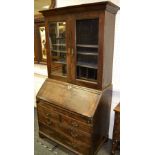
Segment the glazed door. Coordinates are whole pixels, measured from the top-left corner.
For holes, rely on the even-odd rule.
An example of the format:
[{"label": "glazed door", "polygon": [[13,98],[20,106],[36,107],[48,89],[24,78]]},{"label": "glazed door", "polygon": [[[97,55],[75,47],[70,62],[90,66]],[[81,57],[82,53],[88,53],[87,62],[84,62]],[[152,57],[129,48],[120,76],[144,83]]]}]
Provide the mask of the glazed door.
[{"label": "glazed door", "polygon": [[69,70],[68,57],[68,52],[67,50],[69,45],[68,44],[68,32],[67,34],[68,23],[66,19],[58,21],[50,21],[48,24],[48,28],[49,34],[48,32],[49,38],[49,48],[50,62],[51,64],[49,70],[50,68],[49,74],[50,72],[50,77],[56,79],[62,80],[64,81],[68,81]]},{"label": "glazed door", "polygon": [[85,19],[81,20],[77,20],[76,23],[76,78],[78,79],[95,82],[97,81],[97,76],[98,52],[98,19]]},{"label": "glazed door", "polygon": [[82,85],[94,88],[97,88],[98,80],[98,74],[99,46],[99,16],[92,17],[88,16],[90,17],[85,17],[81,19],[77,18],[74,22],[75,27],[74,32],[75,33],[74,48],[75,53],[74,60],[74,70],[73,70],[75,75],[74,78],[74,82],[79,85]]}]

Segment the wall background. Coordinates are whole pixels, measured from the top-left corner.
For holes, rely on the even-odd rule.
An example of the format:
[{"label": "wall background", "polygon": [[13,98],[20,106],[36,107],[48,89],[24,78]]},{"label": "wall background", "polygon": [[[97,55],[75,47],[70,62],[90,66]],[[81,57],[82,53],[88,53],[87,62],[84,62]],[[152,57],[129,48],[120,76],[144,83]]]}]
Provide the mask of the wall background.
[{"label": "wall background", "polygon": [[[115,39],[114,50],[113,67],[113,95],[111,109],[110,125],[109,132],[109,138],[112,138],[113,127],[114,121],[114,114],[113,110],[116,105],[120,100],[120,40],[119,36],[120,32],[119,26],[120,12],[119,10],[116,16],[115,31]],[[35,79],[35,84],[34,97],[35,97],[42,84],[46,78],[47,76],[47,70],[46,66],[35,65],[35,73],[38,73],[34,75]],[[57,0],[56,8],[57,7],[62,7],[72,5],[76,5],[86,3],[91,3],[103,1],[105,0]],[[110,0],[110,1],[119,6],[119,0]],[[40,73],[43,76],[39,76]]]}]

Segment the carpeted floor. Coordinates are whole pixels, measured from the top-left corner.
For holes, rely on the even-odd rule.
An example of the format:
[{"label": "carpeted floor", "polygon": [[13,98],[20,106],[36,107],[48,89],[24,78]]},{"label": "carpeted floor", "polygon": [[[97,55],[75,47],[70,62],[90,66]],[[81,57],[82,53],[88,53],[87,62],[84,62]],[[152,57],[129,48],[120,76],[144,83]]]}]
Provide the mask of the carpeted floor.
[{"label": "carpeted floor", "polygon": [[[74,155],[74,154],[63,148],[61,148],[57,147],[57,145],[48,141],[47,139],[43,139],[39,138],[38,133],[38,127],[37,116],[36,109],[34,109],[34,155]],[[107,143],[102,146],[97,155],[110,155],[112,142],[111,141],[110,139]],[[117,153],[116,151],[116,155],[120,155],[120,154],[119,150]]]}]

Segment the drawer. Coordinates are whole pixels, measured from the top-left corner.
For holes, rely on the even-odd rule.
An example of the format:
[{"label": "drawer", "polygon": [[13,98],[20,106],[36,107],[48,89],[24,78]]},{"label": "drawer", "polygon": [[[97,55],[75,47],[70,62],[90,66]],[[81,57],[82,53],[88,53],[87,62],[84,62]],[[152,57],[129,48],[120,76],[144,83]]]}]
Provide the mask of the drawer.
[{"label": "drawer", "polygon": [[64,146],[67,146],[71,148],[76,151],[80,152],[85,155],[89,154],[91,148],[92,147],[85,144],[82,142],[84,138],[83,137],[82,141],[78,141],[74,139],[70,138],[67,136],[66,136],[59,130],[52,129],[41,123],[39,123],[39,131],[46,136],[47,135],[49,139],[51,136],[52,141],[54,138],[54,140],[59,141],[59,142],[64,144]]},{"label": "drawer", "polygon": [[70,126],[78,128],[78,129],[83,131],[87,133],[92,133],[93,127],[92,129],[92,124],[86,123],[87,122],[82,122],[81,119],[79,121],[79,117],[74,117],[74,114],[70,115],[68,111],[68,114],[65,110],[61,110],[58,108],[56,108],[50,105],[45,102],[39,102],[37,106],[38,112],[42,114],[43,116],[47,118],[47,117],[55,120],[56,121],[60,122],[68,126]]},{"label": "drawer", "polygon": [[[78,141],[81,141],[82,138],[84,140],[82,141],[88,145],[90,145],[92,144],[91,135],[90,133],[87,133],[83,131],[82,130],[76,121],[69,118],[65,118],[67,117],[60,115],[59,113],[55,114],[57,113],[51,113],[51,114],[46,111],[48,110],[44,110],[43,112],[38,111],[38,121],[43,124],[50,128],[50,129],[58,131],[56,130],[58,130],[64,135],[69,137],[69,138],[73,139],[73,138]],[[53,116],[55,117],[52,117]],[[57,119],[58,118],[60,119]]]},{"label": "drawer", "polygon": [[82,115],[80,115],[71,111],[68,110],[62,107],[59,107],[51,103],[45,102],[47,101],[40,100],[40,102],[36,105],[42,105],[48,109],[49,109],[53,108],[51,109],[60,113],[64,113],[63,114],[73,118],[76,119],[77,119],[82,122],[88,124],[90,127],[91,125],[90,119],[88,122],[88,119]]}]

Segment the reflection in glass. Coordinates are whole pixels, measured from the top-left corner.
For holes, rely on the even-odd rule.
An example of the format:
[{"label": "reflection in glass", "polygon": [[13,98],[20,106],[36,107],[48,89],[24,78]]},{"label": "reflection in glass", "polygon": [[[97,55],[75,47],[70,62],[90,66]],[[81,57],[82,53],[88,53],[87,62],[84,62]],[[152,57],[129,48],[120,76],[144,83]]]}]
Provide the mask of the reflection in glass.
[{"label": "reflection in glass", "polygon": [[50,23],[49,27],[50,43],[50,48],[52,56],[52,74],[60,76],[66,76],[67,72],[66,55],[66,26],[66,22],[53,22],[51,23]]},{"label": "reflection in glass", "polygon": [[41,45],[42,57],[43,59],[47,59],[46,50],[46,42],[45,31],[45,27],[39,27],[40,36],[41,40]]}]

